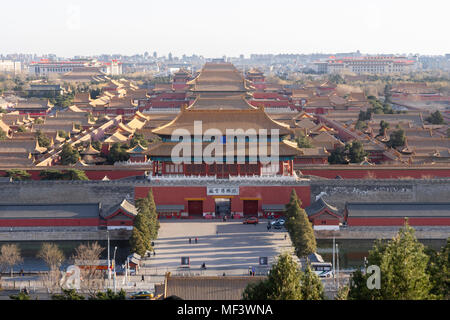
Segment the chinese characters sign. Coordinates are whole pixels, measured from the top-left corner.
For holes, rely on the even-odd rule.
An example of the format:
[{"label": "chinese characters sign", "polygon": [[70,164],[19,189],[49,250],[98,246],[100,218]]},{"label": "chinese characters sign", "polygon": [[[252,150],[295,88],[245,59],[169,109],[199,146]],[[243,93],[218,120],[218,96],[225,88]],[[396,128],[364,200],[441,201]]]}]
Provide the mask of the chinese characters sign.
[{"label": "chinese characters sign", "polygon": [[209,195],[216,196],[214,195],[220,196],[224,196],[239,195],[239,187],[233,186],[207,186],[207,195]]}]

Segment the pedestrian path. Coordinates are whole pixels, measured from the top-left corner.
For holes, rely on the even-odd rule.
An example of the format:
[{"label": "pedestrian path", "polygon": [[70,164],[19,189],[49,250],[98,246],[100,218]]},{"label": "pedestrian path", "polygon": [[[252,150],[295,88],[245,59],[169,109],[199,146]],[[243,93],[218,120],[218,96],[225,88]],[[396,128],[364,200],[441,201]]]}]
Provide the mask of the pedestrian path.
[{"label": "pedestrian path", "polygon": [[[293,252],[290,240],[285,231],[273,230],[267,231],[265,220],[256,225],[244,225],[240,222],[231,221],[227,222],[208,221],[190,222],[176,221],[178,222],[161,222],[161,227],[158,238],[155,242],[156,255],[147,260],[139,274],[163,274],[168,271],[176,274],[213,275],[243,275],[249,273],[249,266],[258,271],[267,271],[277,255],[284,251]],[[190,263],[190,268],[180,268],[182,257],[189,257]],[[268,267],[259,267],[259,257],[268,257]],[[206,271],[200,268],[204,262],[206,266]]]}]

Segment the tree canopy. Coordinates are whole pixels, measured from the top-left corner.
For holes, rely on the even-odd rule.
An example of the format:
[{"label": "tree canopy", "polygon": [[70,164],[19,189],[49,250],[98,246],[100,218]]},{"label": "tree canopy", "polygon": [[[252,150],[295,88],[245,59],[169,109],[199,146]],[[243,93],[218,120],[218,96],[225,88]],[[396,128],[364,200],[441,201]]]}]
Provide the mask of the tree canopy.
[{"label": "tree canopy", "polygon": [[367,285],[367,281],[371,275],[358,270],[352,274],[348,299],[367,300],[415,300],[432,299],[436,297],[431,291],[433,287],[427,269],[429,257],[425,252],[424,247],[416,238],[414,229],[408,225],[407,220],[404,227],[400,229],[396,237],[386,243],[380,241],[376,242],[367,259],[366,268],[370,265],[374,265],[380,267],[381,282],[380,289],[369,289]]},{"label": "tree canopy", "polygon": [[438,125],[440,124],[444,124],[445,122],[443,117],[439,110],[438,110],[434,112],[430,115],[430,116],[426,118],[426,122],[427,120],[429,123]]},{"label": "tree canopy", "polygon": [[130,148],[132,148],[139,144],[143,147],[147,147],[148,146],[148,142],[147,141],[143,135],[144,134],[136,133],[135,133],[130,141]]},{"label": "tree canopy", "polygon": [[339,146],[333,150],[328,158],[328,162],[331,164],[348,164],[349,162],[346,155],[346,148],[341,146]]},{"label": "tree canopy", "polygon": [[312,225],[308,218],[305,210],[301,208],[301,202],[293,188],[290,198],[290,202],[286,206],[285,216],[287,220],[285,226],[288,231],[296,253],[299,258],[304,257],[316,251],[316,241]]},{"label": "tree canopy", "polygon": [[385,120],[381,120],[380,123],[380,125],[379,136],[383,136],[385,134],[385,130],[389,128],[389,123],[384,121]]},{"label": "tree canopy", "polygon": [[111,147],[109,153],[106,158],[107,158],[108,165],[109,164],[113,164],[116,162],[122,161],[126,161],[129,159],[129,155],[126,150],[127,150],[129,146],[127,145],[122,145],[118,143],[114,143]]},{"label": "tree canopy", "polygon": [[27,171],[19,169],[11,169],[6,171],[6,175],[7,177],[11,177],[13,181],[23,181],[30,180],[31,178],[31,173],[30,175]]},{"label": "tree canopy", "polygon": [[47,137],[42,131],[38,130],[35,135],[38,142],[39,146],[47,148],[50,147],[51,142],[50,138]]},{"label": "tree canopy", "polygon": [[77,150],[72,147],[69,143],[65,143],[63,147],[60,155],[61,157],[61,164],[64,165],[68,165],[77,163],[80,158],[80,156]]},{"label": "tree canopy", "polygon": [[310,138],[302,134],[300,134],[296,139],[297,144],[299,148],[312,148],[313,146]]},{"label": "tree canopy", "polygon": [[390,139],[387,144],[389,145],[387,146],[394,148],[402,146],[404,146],[406,141],[405,131],[403,129],[399,129],[394,131],[390,134]]},{"label": "tree canopy", "polygon": [[324,290],[321,282],[317,275],[306,266],[305,272],[301,271],[298,264],[289,253],[286,252],[279,255],[277,261],[270,270],[267,279],[254,283],[249,284],[245,289],[243,293],[243,300],[320,300],[324,299]]},{"label": "tree canopy", "polygon": [[136,206],[138,213],[134,221],[134,225],[130,239],[130,244],[132,252],[136,252],[140,255],[144,255],[146,251],[152,251],[151,241],[157,238],[158,232],[160,226],[156,210],[156,206],[154,202],[152,190],[150,189],[147,195],[147,197],[136,200]]}]

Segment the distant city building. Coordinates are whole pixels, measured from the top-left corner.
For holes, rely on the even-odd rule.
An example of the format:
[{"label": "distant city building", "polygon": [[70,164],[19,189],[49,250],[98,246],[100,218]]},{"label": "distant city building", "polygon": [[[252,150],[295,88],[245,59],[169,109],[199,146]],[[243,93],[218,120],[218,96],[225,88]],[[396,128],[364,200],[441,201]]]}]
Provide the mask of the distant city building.
[{"label": "distant city building", "polygon": [[29,73],[33,75],[40,76],[47,76],[51,74],[65,74],[72,71],[81,69],[86,70],[86,68],[98,68],[106,74],[113,75],[118,75],[122,74],[122,63],[115,60],[110,61],[112,62],[100,62],[96,60],[92,59],[75,59],[68,61],[55,61],[47,59],[42,59],[38,62],[32,62],[29,66]]},{"label": "distant city building", "polygon": [[121,75],[122,73],[122,63],[117,60],[113,60],[110,62],[106,62],[100,70],[109,75]]},{"label": "distant city building", "polygon": [[383,56],[370,56],[368,57],[349,57],[341,58],[331,57],[325,60],[317,61],[313,63],[313,69],[319,73],[337,74],[345,72],[350,72],[358,74],[377,74],[400,73],[409,72],[415,69],[416,65],[416,61],[405,57]]},{"label": "distant city building", "polygon": [[0,60],[0,72],[20,73],[22,70],[22,65],[20,61],[6,60]]}]

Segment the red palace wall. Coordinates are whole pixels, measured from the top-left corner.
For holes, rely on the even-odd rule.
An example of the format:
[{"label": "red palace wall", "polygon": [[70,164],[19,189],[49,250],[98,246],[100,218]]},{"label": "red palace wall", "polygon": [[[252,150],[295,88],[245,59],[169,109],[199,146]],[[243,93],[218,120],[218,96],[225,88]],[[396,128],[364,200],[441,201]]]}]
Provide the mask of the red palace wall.
[{"label": "red palace wall", "polygon": [[[313,225],[321,226],[322,225],[339,225],[340,223],[341,222],[337,219],[330,219],[326,218],[322,219],[320,217],[318,218],[310,219]],[[323,222],[325,223],[322,223]]]},{"label": "red palace wall", "polygon": [[[158,205],[184,205],[186,213],[188,211],[188,200],[203,200],[203,212],[215,212],[215,198],[231,198],[231,212],[242,213],[244,200],[258,200],[258,212],[262,213],[262,204],[288,204],[292,189],[296,190],[297,194],[302,202],[302,207],[304,208],[310,205],[310,186],[240,186],[239,195],[231,196],[208,196],[206,190],[205,186],[194,187],[182,186],[161,187],[155,186],[152,189],[155,202]],[[135,199],[146,197],[150,187],[135,187]]]},{"label": "red palace wall", "polygon": [[[365,179],[369,178],[388,179],[393,179],[405,177],[419,179],[433,177],[450,178],[450,168],[433,168],[419,167],[415,168],[411,167],[387,168],[382,168],[360,167],[326,165],[322,167],[312,165],[311,167],[307,164],[313,164],[311,159],[299,159],[294,159],[294,169],[299,170],[305,175],[317,176],[331,179],[335,179],[338,175],[345,179]],[[117,168],[105,168],[105,166],[98,166],[97,168],[85,169],[78,167],[75,169],[83,170],[90,180],[100,180],[107,176],[112,180],[136,176],[143,176],[145,171],[151,171],[151,168],[146,169],[138,168],[129,168],[120,170]],[[28,169],[24,169],[31,174],[31,180],[40,180],[39,173],[44,170],[58,170],[62,171],[67,167],[52,166],[47,167]],[[0,176],[5,176],[8,169],[1,169]],[[318,164],[319,159],[313,159]]]},{"label": "red palace wall", "polygon": [[[347,222],[348,226],[403,226],[406,220],[402,217],[394,218],[385,218],[387,217],[379,218],[353,218],[349,217],[351,218],[347,218]],[[414,226],[450,226],[450,218],[446,217],[434,218],[418,218],[410,217],[408,220],[409,225]]]},{"label": "red palace wall", "polygon": [[[106,175],[111,180],[115,180],[123,178],[131,177],[136,176],[143,176],[146,170],[141,169],[137,170],[136,169],[122,170],[107,169],[99,170],[84,170],[81,168],[77,167],[73,169],[83,170],[90,180],[102,180]],[[57,166],[50,166],[52,167],[47,167],[37,170],[26,170],[31,176],[31,180],[40,180],[39,175],[41,171],[48,170],[53,170],[64,171],[64,168],[60,168]],[[7,169],[3,170],[0,170],[0,176],[5,176]]]},{"label": "red palace wall", "polygon": [[75,226],[91,226],[96,227],[100,225],[100,222],[98,218],[87,218],[83,219],[22,219],[18,220],[12,219],[0,219],[0,227],[52,227]]},{"label": "red palace wall", "polygon": [[392,179],[404,177],[419,178],[417,179],[432,177],[450,177],[450,168],[438,168],[434,169],[424,168],[416,168],[394,169],[396,168],[388,169],[353,168],[345,169],[341,168],[331,169],[332,166],[325,168],[312,168],[310,169],[297,166],[294,168],[301,171],[305,175],[312,175],[331,179],[335,179],[338,175],[345,179],[367,179],[370,175],[370,178],[385,179]]},{"label": "red palace wall", "polygon": [[294,165],[299,164],[327,164],[328,162],[328,157],[324,157],[322,158],[318,157],[316,158],[294,158],[293,163],[294,161]]}]

